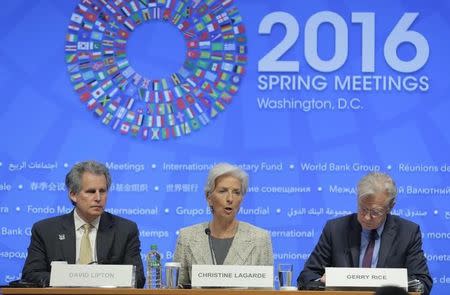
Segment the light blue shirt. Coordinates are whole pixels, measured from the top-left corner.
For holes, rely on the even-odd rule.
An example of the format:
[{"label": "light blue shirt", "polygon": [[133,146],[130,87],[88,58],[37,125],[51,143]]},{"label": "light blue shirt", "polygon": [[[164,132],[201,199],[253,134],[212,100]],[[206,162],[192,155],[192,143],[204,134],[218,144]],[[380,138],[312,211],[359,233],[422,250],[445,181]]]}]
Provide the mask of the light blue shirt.
[{"label": "light blue shirt", "polygon": [[[375,241],[374,248],[371,265],[372,268],[376,268],[377,262],[378,262],[380,246],[381,242],[381,235],[383,231],[385,223],[384,221],[377,229],[378,237]],[[370,235],[370,231],[372,230],[367,230],[363,229],[361,233],[360,258],[359,256],[359,267],[362,267],[362,263],[365,252],[367,247],[369,243]]]}]

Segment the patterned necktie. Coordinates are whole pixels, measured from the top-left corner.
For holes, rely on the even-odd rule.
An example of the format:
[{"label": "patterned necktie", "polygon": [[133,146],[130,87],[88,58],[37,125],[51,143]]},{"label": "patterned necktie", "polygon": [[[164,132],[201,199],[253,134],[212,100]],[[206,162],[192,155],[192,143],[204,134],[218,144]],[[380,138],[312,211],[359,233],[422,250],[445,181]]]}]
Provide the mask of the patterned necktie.
[{"label": "patterned necktie", "polygon": [[92,250],[89,235],[90,229],[93,227],[89,224],[87,223],[83,225],[83,227],[84,231],[81,240],[80,247],[80,251],[79,264],[88,264],[93,261],[92,260]]},{"label": "patterned necktie", "polygon": [[374,230],[371,230],[369,240],[369,244],[368,244],[363,258],[362,267],[365,268],[370,268],[372,263],[372,258],[374,249],[375,241],[378,237],[378,234],[376,229],[372,229]]}]

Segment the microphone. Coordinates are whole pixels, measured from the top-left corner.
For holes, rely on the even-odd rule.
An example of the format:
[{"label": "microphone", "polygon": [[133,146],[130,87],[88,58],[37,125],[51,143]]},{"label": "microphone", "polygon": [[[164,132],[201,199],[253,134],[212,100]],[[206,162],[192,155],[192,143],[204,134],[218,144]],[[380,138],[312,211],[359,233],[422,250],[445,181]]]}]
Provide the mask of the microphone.
[{"label": "microphone", "polygon": [[211,235],[211,231],[209,227],[205,229],[205,233],[208,237],[209,246],[212,260],[212,261],[214,265],[218,264],[216,262],[215,255],[212,245]]}]

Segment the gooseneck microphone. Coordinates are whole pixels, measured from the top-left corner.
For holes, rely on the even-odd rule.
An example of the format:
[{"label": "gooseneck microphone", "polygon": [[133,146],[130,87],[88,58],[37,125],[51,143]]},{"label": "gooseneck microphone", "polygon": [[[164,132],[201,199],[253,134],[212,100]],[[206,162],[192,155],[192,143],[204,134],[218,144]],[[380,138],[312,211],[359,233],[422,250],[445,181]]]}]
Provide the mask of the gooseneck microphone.
[{"label": "gooseneck microphone", "polygon": [[214,265],[218,264],[216,262],[214,251],[212,245],[211,235],[211,231],[209,227],[205,229],[205,233],[208,237],[209,246],[212,260],[212,261]]}]

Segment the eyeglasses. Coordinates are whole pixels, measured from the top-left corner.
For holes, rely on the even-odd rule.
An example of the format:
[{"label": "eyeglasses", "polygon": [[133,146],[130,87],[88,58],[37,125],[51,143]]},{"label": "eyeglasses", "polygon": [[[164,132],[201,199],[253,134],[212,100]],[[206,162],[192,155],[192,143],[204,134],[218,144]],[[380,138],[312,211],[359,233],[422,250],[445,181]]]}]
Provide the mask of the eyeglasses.
[{"label": "eyeglasses", "polygon": [[371,218],[377,218],[382,216],[386,213],[386,209],[384,208],[375,208],[371,209],[363,207],[359,207],[359,214],[360,212],[363,216],[367,216],[365,215],[369,214]]}]

